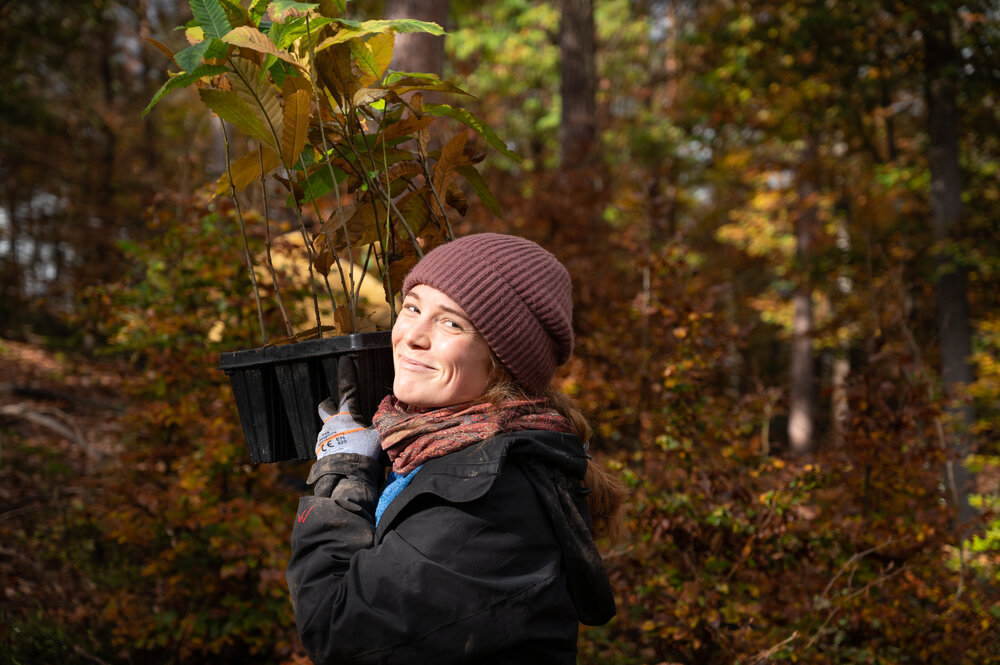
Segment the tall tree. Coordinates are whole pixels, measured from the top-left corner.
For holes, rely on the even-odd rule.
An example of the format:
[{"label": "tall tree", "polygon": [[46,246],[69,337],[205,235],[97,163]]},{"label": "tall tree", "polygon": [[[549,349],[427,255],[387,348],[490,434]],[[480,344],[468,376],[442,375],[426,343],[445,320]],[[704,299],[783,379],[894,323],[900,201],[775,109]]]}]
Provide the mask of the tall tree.
[{"label": "tall tree", "polygon": [[[445,54],[444,37],[421,33],[404,33],[396,35],[391,68],[398,70],[442,75],[445,62]],[[450,5],[450,0],[387,0],[385,7],[385,19],[408,18],[434,22],[443,27],[447,27],[447,22]]]},{"label": "tall tree", "polygon": [[[0,229],[7,242],[0,243],[0,263],[4,278],[0,284],[0,322],[39,317],[43,312],[66,314],[84,289],[120,277],[118,242],[142,234],[142,211],[154,196],[169,192],[170,172],[185,169],[176,153],[191,150],[192,141],[177,144],[175,151],[154,164],[148,158],[157,126],[139,124],[140,111],[160,81],[153,80],[146,64],[145,49],[155,50],[140,38],[149,32],[146,2],[41,0],[30,3],[4,3],[0,25],[0,67],[5,73],[5,83],[0,89]],[[24,302],[46,302],[45,307],[20,307]],[[164,6],[156,9],[164,14],[177,10]]]},{"label": "tall tree", "polygon": [[597,131],[596,112],[596,74],[593,0],[562,0],[559,36],[560,50],[560,75],[561,114],[560,131],[561,163],[565,168],[589,164],[595,156]]},{"label": "tall tree", "polygon": [[799,172],[798,195],[799,200],[798,213],[795,220],[796,255],[798,279],[793,296],[793,318],[790,361],[788,437],[791,450],[799,455],[811,452],[814,448],[815,386],[815,365],[812,348],[814,322],[812,294],[812,282],[808,268],[811,262],[816,238],[819,233],[818,225],[817,198],[819,194],[818,174],[819,162],[819,140],[814,134],[807,138]]},{"label": "tall tree", "polygon": [[968,498],[972,477],[964,463],[972,447],[971,433],[976,420],[971,404],[957,399],[974,379],[970,358],[972,349],[967,288],[967,268],[948,251],[963,236],[962,187],[960,161],[958,87],[962,64],[951,35],[952,23],[949,15],[931,9],[926,15],[923,33],[925,49],[925,93],[927,105],[928,157],[931,179],[931,221],[936,245],[938,322],[940,341],[941,378],[949,401],[951,458],[947,465],[947,479],[957,507],[959,523],[964,523],[975,515]]}]

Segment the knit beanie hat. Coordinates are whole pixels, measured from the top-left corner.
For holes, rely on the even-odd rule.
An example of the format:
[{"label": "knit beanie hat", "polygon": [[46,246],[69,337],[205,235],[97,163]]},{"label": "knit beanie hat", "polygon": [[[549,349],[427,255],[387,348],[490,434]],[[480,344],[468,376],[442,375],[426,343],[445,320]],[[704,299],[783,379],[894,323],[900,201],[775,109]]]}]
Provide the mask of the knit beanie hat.
[{"label": "knit beanie hat", "polygon": [[532,241],[515,236],[491,233],[482,233],[463,237],[438,246],[424,256],[405,278],[402,291],[404,296],[415,286],[424,284],[440,291],[460,305],[495,354],[521,387],[531,394],[540,394],[548,388],[557,366],[569,360],[573,346],[571,279],[565,267],[550,253]]}]

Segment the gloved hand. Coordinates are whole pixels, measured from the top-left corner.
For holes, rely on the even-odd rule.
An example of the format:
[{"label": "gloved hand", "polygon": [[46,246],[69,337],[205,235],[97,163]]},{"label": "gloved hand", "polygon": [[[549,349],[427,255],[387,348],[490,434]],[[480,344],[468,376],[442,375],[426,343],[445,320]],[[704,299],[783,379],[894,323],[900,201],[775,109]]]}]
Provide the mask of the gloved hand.
[{"label": "gloved hand", "polygon": [[323,424],[317,438],[316,455],[318,460],[328,455],[340,453],[353,453],[378,458],[382,449],[378,434],[374,429],[365,427],[362,423],[363,419],[358,406],[356,373],[353,361],[347,357],[342,357],[338,364],[338,389],[341,399],[338,409],[333,400],[328,398],[319,405],[318,411]]}]

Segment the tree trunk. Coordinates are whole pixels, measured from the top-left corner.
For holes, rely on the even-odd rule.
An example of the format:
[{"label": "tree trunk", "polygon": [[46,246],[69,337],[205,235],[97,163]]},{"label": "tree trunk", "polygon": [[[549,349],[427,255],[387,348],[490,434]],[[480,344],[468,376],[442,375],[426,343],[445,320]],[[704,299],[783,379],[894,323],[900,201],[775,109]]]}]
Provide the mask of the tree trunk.
[{"label": "tree trunk", "polygon": [[961,237],[962,189],[960,170],[959,115],[956,103],[959,62],[946,20],[945,25],[932,27],[924,32],[926,55],[926,93],[928,109],[929,164],[931,176],[932,221],[935,244],[940,248],[936,256],[938,277],[937,284],[938,319],[941,359],[941,376],[948,404],[951,457],[946,469],[946,479],[956,506],[958,523],[965,523],[976,516],[968,498],[973,478],[963,462],[972,449],[972,430],[976,417],[970,404],[960,401],[964,388],[975,379],[969,360],[972,351],[967,294],[967,269],[950,258],[947,245]]},{"label": "tree trunk", "polygon": [[561,81],[560,85],[561,105],[560,142],[562,167],[576,167],[589,165],[595,156],[596,128],[596,77],[593,0],[561,0],[560,45],[561,63],[560,67]]},{"label": "tree trunk", "polygon": [[[390,65],[391,69],[421,73],[443,74],[445,60],[444,37],[420,33],[405,33],[395,35],[393,58]],[[434,22],[446,29],[450,4],[450,0],[386,0],[385,15],[386,19],[408,18]]]},{"label": "tree trunk", "polygon": [[813,313],[811,294],[812,285],[808,269],[812,252],[813,239],[817,231],[818,220],[815,200],[818,190],[818,138],[810,136],[804,152],[799,184],[799,211],[796,222],[797,258],[799,277],[793,299],[794,311],[790,366],[788,437],[791,450],[794,454],[803,455],[811,452],[814,448],[814,377],[815,371],[812,351]]}]

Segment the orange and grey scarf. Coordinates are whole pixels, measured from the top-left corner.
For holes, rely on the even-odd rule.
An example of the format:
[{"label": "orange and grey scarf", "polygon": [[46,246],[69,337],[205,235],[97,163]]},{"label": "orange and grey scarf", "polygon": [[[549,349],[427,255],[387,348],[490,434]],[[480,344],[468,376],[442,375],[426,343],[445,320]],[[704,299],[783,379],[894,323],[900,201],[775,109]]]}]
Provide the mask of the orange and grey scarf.
[{"label": "orange and grey scarf", "polygon": [[458,451],[503,432],[526,430],[546,430],[571,433],[571,423],[544,398],[518,400],[495,406],[488,402],[470,402],[428,410],[411,409],[390,395],[383,400],[373,418],[373,424],[380,436],[383,448],[391,460],[393,470],[400,475],[408,473],[428,460]]}]

